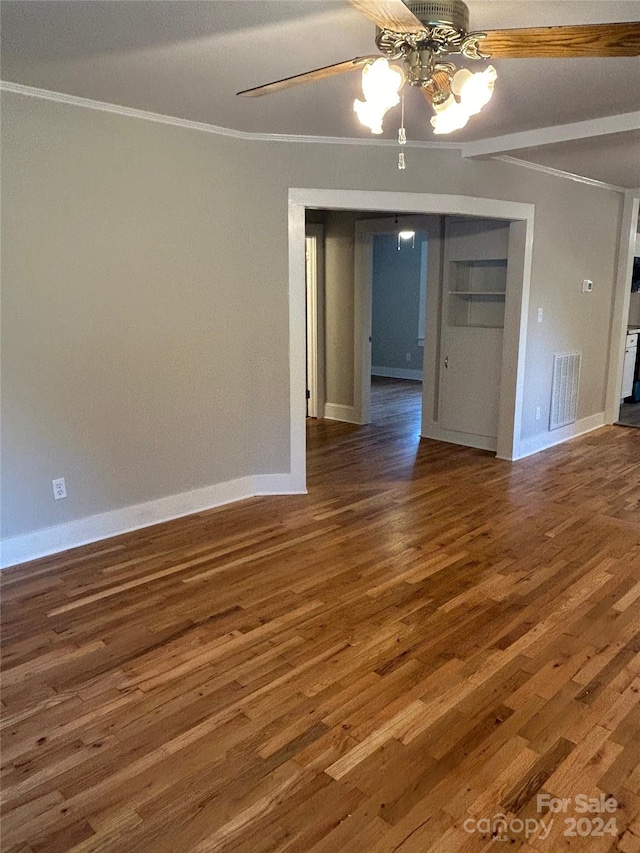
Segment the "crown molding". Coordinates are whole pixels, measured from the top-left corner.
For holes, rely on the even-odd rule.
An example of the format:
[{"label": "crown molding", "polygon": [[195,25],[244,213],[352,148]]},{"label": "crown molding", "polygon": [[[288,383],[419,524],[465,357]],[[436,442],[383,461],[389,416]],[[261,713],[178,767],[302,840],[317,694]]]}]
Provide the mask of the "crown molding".
[{"label": "crown molding", "polygon": [[[342,137],[329,137],[286,134],[254,133],[170,116],[81,97],[6,81],[0,81],[0,90],[12,93],[84,108],[153,122],[243,140],[294,143],[354,145],[394,147],[398,145],[397,140]],[[407,147],[443,150],[462,150],[465,144],[460,142],[407,141]]]},{"label": "crown molding", "polygon": [[[510,156],[499,152],[510,149],[508,140],[518,140],[515,149],[629,130],[640,128],[640,112],[514,134],[471,142],[451,142],[407,141],[407,147],[440,150],[458,150],[464,159],[489,158],[550,175],[617,192],[640,192],[637,190],[628,190],[589,178]],[[192,130],[242,140],[276,142],[397,147],[396,140],[341,137],[328,137],[281,134],[255,133],[165,115],[11,82],[0,80],[0,90],[25,96]],[[546,142],[539,141],[544,137]]]},{"label": "crown molding", "polygon": [[640,129],[640,111],[627,113],[578,122],[525,131],[469,142],[464,145],[463,157],[467,159],[493,157],[513,151],[600,136],[631,131]]},{"label": "crown molding", "polygon": [[556,177],[567,179],[579,183],[624,194],[630,192],[624,188],[572,173],[544,165],[524,160],[506,155],[496,155],[490,159],[503,162]]}]

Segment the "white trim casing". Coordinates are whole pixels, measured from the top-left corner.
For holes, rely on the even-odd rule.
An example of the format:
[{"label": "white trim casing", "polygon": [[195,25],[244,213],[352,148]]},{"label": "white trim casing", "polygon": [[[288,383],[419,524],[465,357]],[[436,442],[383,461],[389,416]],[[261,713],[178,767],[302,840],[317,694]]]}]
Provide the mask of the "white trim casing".
[{"label": "white trim casing", "polygon": [[262,495],[300,494],[306,492],[297,488],[289,474],[274,474],[249,476],[148,502],[80,519],[0,541],[0,569],[119,535],[234,502]]},{"label": "white trim casing", "polygon": [[324,271],[324,225],[309,222],[306,226],[306,274],[307,278],[306,297],[307,320],[306,325],[307,347],[307,389],[309,396],[307,403],[307,410],[309,417],[317,418],[323,415],[325,399],[325,374]]},{"label": "white trim casing", "polygon": [[306,415],[306,267],[305,248],[306,244],[305,209],[289,201],[288,232],[289,256],[289,280],[303,283],[301,288],[289,289],[289,339],[290,381],[291,389],[295,388],[296,392],[290,394],[290,446],[291,482],[293,491],[306,492],[306,434],[304,426]]},{"label": "white trim casing", "polygon": [[[518,459],[522,417],[522,401],[524,390],[524,366],[533,238],[534,205],[522,203],[466,196],[373,191],[290,188],[289,193],[291,252],[296,253],[300,247],[295,245],[296,230],[293,224],[303,218],[306,207],[334,210],[377,211],[391,210],[401,213],[478,216],[482,218],[510,220],[523,223],[525,252],[522,267],[522,295],[519,301],[520,315],[515,317],[515,311],[508,312],[512,328],[505,330],[504,358],[518,367],[502,371],[501,386],[501,400],[511,402],[501,405],[497,447],[504,458]],[[304,364],[306,344],[302,335],[297,344],[292,340],[290,352],[290,377],[292,447],[304,448],[305,418],[303,414],[295,420],[294,405],[298,399],[304,400],[304,373],[300,376],[299,364]],[[305,292],[304,264],[295,265],[290,261],[289,297],[290,301],[290,327],[304,331],[305,318],[304,299],[301,306],[299,296]],[[363,344],[370,307],[362,304],[362,296],[358,297],[355,312],[369,311],[360,317],[355,333],[357,351]],[[356,418],[369,382],[362,382],[355,399]],[[304,255],[304,228],[298,236]],[[301,462],[292,457],[292,472]]]},{"label": "white trim casing", "polygon": [[640,190],[630,190],[625,195],[621,219],[617,274],[612,310],[605,410],[605,423],[613,424],[618,420],[627,329],[630,299],[630,288],[637,235],[638,220],[640,204]]},{"label": "white trim casing", "polygon": [[[498,458],[509,460],[518,458],[520,451],[519,446],[523,413],[523,391],[525,383],[525,357],[528,327],[528,311],[534,235],[534,214],[532,210],[529,222],[511,221],[509,228],[509,236],[503,348],[501,369],[499,425],[496,450]],[[517,348],[511,338],[514,334],[518,340]],[[512,354],[516,351],[521,353],[515,361]]]}]

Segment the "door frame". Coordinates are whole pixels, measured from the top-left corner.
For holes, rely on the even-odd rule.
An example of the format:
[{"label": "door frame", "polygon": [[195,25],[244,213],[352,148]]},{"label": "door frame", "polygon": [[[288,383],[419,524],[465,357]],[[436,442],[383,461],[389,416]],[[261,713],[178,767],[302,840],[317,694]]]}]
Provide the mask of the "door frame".
[{"label": "door frame", "polygon": [[515,285],[511,298],[507,298],[505,313],[505,341],[503,352],[498,439],[498,456],[507,459],[519,458],[524,386],[525,357],[533,243],[535,206],[531,204],[458,195],[302,188],[289,188],[288,200],[289,274],[290,437],[291,487],[305,491],[306,487],[306,398],[305,271],[305,212],[306,208],[448,215],[466,215],[512,221],[510,242],[518,243],[513,272]]},{"label": "door frame", "polygon": [[[355,422],[362,424],[370,423],[370,418],[372,349],[373,281],[373,240],[376,235],[397,233],[398,227],[393,217],[380,218],[355,221],[354,289],[354,384]],[[402,225],[427,234],[430,246],[433,238],[433,223],[423,221],[426,214],[411,216],[402,214]],[[428,334],[425,328],[425,342],[423,353],[422,371],[433,368],[431,362],[427,363],[427,340]],[[429,267],[432,258],[430,254],[425,274],[429,277]],[[429,300],[429,288],[427,280],[427,305]]]},{"label": "door frame", "polygon": [[614,295],[611,328],[605,407],[605,423],[612,424],[618,420],[620,408],[620,399],[630,300],[630,286],[638,227],[638,218],[640,210],[640,189],[625,191],[621,220],[617,274]]},{"label": "door frame", "polygon": [[307,416],[315,418],[324,418],[325,395],[324,310],[324,226],[319,223],[308,223],[306,227],[305,247],[306,257],[306,326],[307,390],[309,394],[307,404]]},{"label": "door frame", "polygon": [[[508,388],[518,379],[512,374],[513,354],[505,349],[507,321],[510,329],[518,325],[518,311],[522,311],[521,296],[525,250],[524,231],[521,221],[509,221],[509,238],[505,308],[505,326],[500,371],[500,394],[497,439],[443,428],[440,424],[439,409],[441,374],[441,319],[443,310],[441,281],[444,246],[444,236],[439,227],[437,236],[438,256],[435,265],[430,257],[428,273],[431,280],[426,296],[427,320],[423,358],[423,398],[420,436],[495,452],[499,458],[514,459],[513,400]],[[355,231],[354,286],[354,379],[355,423],[366,424],[370,419],[370,389],[372,296],[373,264],[373,237],[378,233],[388,233],[393,218],[356,221]],[[424,222],[424,216],[438,216],[441,220],[446,214],[430,213],[415,217],[403,215],[403,221],[416,230],[421,229],[428,232],[430,244],[436,241],[434,222]],[[501,217],[491,217],[485,212],[481,215],[472,215],[473,219],[506,221]]]}]

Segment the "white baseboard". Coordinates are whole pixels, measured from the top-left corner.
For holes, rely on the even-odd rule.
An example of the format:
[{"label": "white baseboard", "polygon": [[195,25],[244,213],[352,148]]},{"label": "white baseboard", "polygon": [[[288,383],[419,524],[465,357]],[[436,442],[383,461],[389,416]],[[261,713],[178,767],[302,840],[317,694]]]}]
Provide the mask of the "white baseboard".
[{"label": "white baseboard", "polygon": [[268,474],[250,476],[80,519],[0,541],[0,568],[11,566],[163,522],[259,495],[303,494],[307,491],[293,488],[291,474]]},{"label": "white baseboard", "polygon": [[273,474],[255,475],[251,478],[253,482],[253,491],[251,496],[285,495],[292,494],[307,494],[306,488],[294,488],[292,475],[287,473],[285,474]]},{"label": "white baseboard", "polygon": [[374,376],[422,381],[423,377],[423,371],[401,368],[373,366],[371,368],[371,375]]},{"label": "white baseboard", "polygon": [[476,435],[449,430],[442,429],[432,423],[421,430],[421,437],[444,442],[486,451],[495,453],[497,448],[497,438],[493,437]]},{"label": "white baseboard", "polygon": [[325,403],[324,410],[324,418],[362,425],[361,419],[357,415],[355,407],[339,404]]},{"label": "white baseboard", "polygon": [[582,419],[570,425],[551,431],[546,432],[521,440],[517,451],[514,455],[513,460],[521,459],[562,443],[600,428],[605,425],[605,413],[601,412]]}]

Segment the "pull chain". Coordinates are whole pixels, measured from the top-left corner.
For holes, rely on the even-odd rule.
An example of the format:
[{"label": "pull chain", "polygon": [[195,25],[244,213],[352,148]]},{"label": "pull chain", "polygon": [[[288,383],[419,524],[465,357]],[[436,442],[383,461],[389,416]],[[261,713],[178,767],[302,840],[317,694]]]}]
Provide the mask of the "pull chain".
[{"label": "pull chain", "polygon": [[[406,145],[406,133],[404,125],[404,95],[401,96],[401,124],[398,133],[398,144],[402,146]],[[400,150],[398,157],[398,169],[403,171],[406,167],[404,151]]]}]

